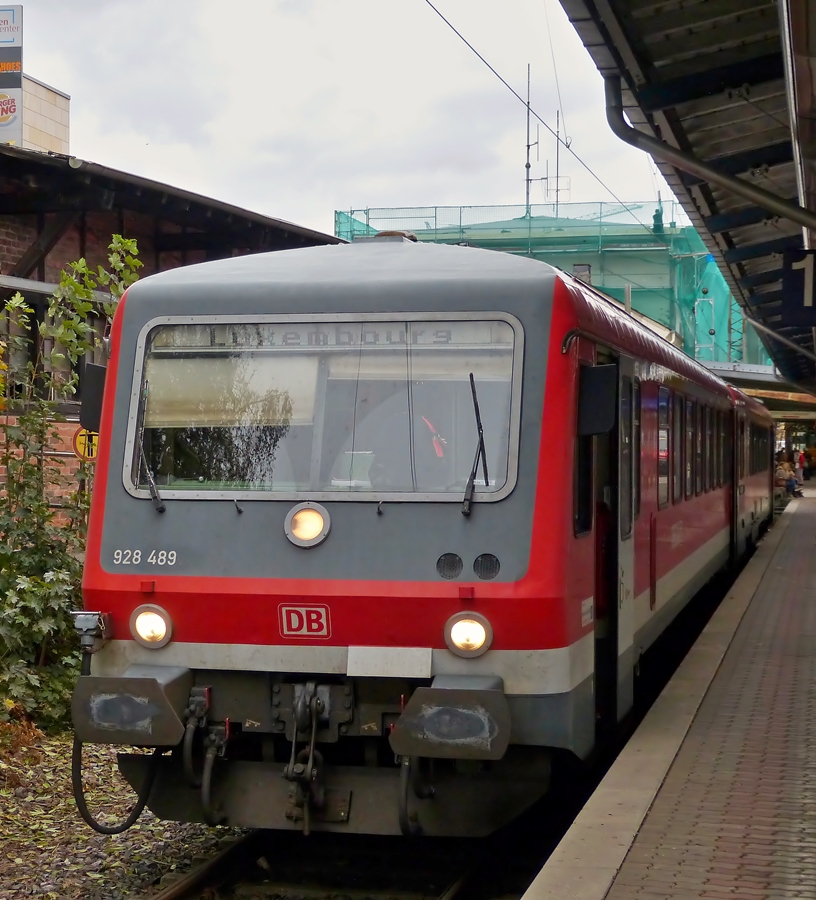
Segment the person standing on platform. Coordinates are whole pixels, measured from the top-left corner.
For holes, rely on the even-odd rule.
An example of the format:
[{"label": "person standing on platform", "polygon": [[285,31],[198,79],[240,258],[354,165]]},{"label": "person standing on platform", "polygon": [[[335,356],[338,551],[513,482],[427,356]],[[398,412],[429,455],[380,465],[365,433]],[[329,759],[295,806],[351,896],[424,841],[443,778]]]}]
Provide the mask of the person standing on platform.
[{"label": "person standing on platform", "polygon": [[804,451],[800,449],[796,457],[796,478],[799,485],[803,483],[804,478],[805,456]]}]

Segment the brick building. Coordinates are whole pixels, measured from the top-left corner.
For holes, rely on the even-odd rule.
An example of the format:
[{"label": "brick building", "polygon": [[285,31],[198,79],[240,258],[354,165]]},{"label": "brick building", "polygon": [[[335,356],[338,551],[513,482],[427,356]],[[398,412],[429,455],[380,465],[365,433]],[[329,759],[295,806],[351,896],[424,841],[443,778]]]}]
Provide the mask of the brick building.
[{"label": "brick building", "polygon": [[92,266],[105,260],[105,249],[113,232],[138,240],[145,275],[190,263],[247,253],[339,242],[338,238],[240,208],[184,190],[65,155],[42,153],[0,144],[0,276],[54,282],[64,264],[83,256]]},{"label": "brick building", "polygon": [[[107,247],[114,232],[137,240],[143,266],[139,277],[187,264],[251,253],[340,242],[338,238],[183,190],[66,155],[0,145],[0,298],[4,301],[18,289],[41,319],[60,272],[71,262],[83,256],[91,267],[107,263]],[[59,426],[61,439],[50,455],[62,461],[68,471],[74,473],[78,464],[71,448],[71,439],[78,426],[78,403],[66,403],[63,411],[70,421]]]}]

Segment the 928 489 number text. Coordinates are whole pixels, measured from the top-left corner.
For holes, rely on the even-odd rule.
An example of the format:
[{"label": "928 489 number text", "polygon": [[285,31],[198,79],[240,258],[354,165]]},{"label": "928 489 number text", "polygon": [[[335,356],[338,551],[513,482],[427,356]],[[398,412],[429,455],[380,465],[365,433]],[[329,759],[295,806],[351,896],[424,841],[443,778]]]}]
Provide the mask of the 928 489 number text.
[{"label": "928 489 number text", "polygon": [[[121,549],[116,549],[113,553],[113,563],[116,565],[137,565],[141,563],[143,554],[141,550]],[[145,562],[152,565],[164,566],[166,565],[170,566],[175,565],[177,558],[177,552],[174,550],[169,551],[165,550],[152,550],[146,558]]]}]

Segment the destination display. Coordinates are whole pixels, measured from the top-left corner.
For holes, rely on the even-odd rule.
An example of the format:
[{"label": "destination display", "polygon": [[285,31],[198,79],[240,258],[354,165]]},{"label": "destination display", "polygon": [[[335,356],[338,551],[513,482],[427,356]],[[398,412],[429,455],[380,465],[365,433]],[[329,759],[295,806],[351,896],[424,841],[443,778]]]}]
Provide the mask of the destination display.
[{"label": "destination display", "polygon": [[346,350],[353,348],[403,349],[409,346],[421,348],[442,347],[513,346],[513,329],[504,321],[459,320],[454,321],[426,322],[284,323],[162,326],[152,336],[150,349],[154,352],[167,348],[188,348],[198,350],[281,349],[288,350],[324,348]]}]

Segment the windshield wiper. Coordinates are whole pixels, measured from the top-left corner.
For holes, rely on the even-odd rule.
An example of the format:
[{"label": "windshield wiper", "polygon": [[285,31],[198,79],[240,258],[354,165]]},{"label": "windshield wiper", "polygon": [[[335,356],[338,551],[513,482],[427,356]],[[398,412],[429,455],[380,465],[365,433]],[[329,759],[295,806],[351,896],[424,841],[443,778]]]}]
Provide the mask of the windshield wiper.
[{"label": "windshield wiper", "polygon": [[149,490],[155,510],[159,513],[165,513],[166,507],[160,495],[149,466],[144,444],[144,417],[146,410],[146,406],[148,390],[148,383],[146,379],[143,392],[142,403],[142,424],[139,431],[139,447],[142,464],[143,463]]},{"label": "windshield wiper", "polygon": [[469,373],[470,383],[478,434],[478,440],[473,465],[466,486],[461,513],[466,516],[470,516],[476,476],[481,458],[485,488],[489,486],[488,473],[481,416],[473,373]]},{"label": "windshield wiper", "polygon": [[165,513],[166,507],[160,495],[152,474],[149,469],[148,462],[144,447],[143,436],[140,439],[140,446],[141,456],[144,466],[149,489],[154,507],[158,513]]}]

